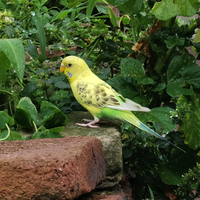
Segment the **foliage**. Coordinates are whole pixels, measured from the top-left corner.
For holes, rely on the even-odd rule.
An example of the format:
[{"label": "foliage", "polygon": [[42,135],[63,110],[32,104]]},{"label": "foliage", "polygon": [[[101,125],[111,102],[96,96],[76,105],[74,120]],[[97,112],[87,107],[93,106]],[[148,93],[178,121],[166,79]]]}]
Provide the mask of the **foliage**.
[{"label": "foliage", "polygon": [[180,185],[175,191],[176,194],[179,199],[182,199],[189,195],[191,198],[192,199],[193,199],[198,196],[200,189],[200,185],[199,178],[198,178],[200,174],[200,164],[196,163],[198,164],[192,169],[189,169],[187,173],[183,175],[183,180]]},{"label": "foliage", "polygon": [[[124,159],[127,168],[135,171],[137,175],[136,199],[152,198],[161,199],[168,199],[163,188],[170,186],[172,190],[176,189],[177,197],[189,198],[190,189],[198,190],[199,184],[197,180],[195,187],[186,183],[192,183],[192,179],[197,179],[190,169],[198,170],[199,150],[199,114],[200,68],[196,63],[200,53],[199,36],[200,32],[198,29],[195,40],[190,39],[200,24],[200,19],[192,19],[185,23],[178,16],[191,17],[199,11],[199,0],[162,0],[158,1],[130,0],[110,0],[104,1],[85,0],[54,1],[48,0],[11,1],[8,5],[5,0],[0,0],[0,59],[1,63],[0,72],[0,120],[1,138],[5,138],[10,133],[7,140],[16,139],[24,139],[18,133],[18,126],[36,130],[31,139],[51,137],[60,137],[61,128],[56,126],[62,125],[67,121],[63,114],[71,110],[79,110],[83,109],[75,100],[64,75],[60,75],[59,70],[62,55],[77,55],[85,59],[91,70],[108,83],[124,96],[152,109],[151,113],[135,113],[139,119],[188,153],[184,154],[170,145],[146,134],[132,126],[125,124],[121,126],[123,145]],[[196,53],[197,58],[187,52],[188,47],[192,47]],[[121,11],[121,16],[116,17],[112,5]],[[54,58],[52,55],[55,50],[59,51]],[[29,60],[25,64],[25,52]],[[46,55],[48,49],[51,55]],[[39,111],[41,119],[37,118]],[[22,121],[19,116],[23,116]],[[56,119],[60,119],[59,124]],[[186,176],[187,171],[190,175]]]},{"label": "foliage", "polygon": [[[16,140],[29,139],[27,138],[23,138],[20,133],[15,130],[19,130],[19,128],[23,128],[31,130],[35,129],[35,133],[33,134],[32,139],[51,138],[63,137],[59,133],[65,128],[63,127],[58,127],[64,125],[67,123],[68,119],[56,106],[48,102],[44,101],[41,104],[40,115],[40,119],[38,119],[38,114],[37,110],[35,106],[28,97],[24,97],[22,98],[21,98],[17,106],[16,105],[16,110],[14,114],[14,117],[9,116],[6,110],[2,111],[0,111],[0,117],[1,121],[0,126],[0,141],[5,140],[9,141],[12,140]],[[11,131],[10,129],[11,126]]]}]

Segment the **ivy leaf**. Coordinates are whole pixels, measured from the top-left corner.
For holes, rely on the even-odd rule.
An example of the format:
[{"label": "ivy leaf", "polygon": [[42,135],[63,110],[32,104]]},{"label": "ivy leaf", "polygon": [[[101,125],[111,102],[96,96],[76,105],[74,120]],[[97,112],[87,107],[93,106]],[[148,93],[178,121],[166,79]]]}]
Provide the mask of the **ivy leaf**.
[{"label": "ivy leaf", "polygon": [[37,110],[35,106],[32,102],[30,98],[26,97],[22,97],[24,98],[21,98],[16,108],[16,110],[14,116],[15,121],[21,126],[24,127],[31,129],[34,127],[33,122],[37,123]]},{"label": "ivy leaf", "polygon": [[32,139],[36,139],[51,138],[62,138],[63,137],[60,133],[56,132],[46,129],[45,131],[39,132],[35,132],[32,137]]},{"label": "ivy leaf", "polygon": [[180,10],[178,6],[179,5],[174,4],[172,0],[163,0],[160,2],[155,3],[153,9],[152,7],[152,12],[155,16],[158,19],[164,21],[166,21],[180,14]]},{"label": "ivy leaf", "polygon": [[64,113],[54,105],[51,103],[47,101],[42,101],[40,111],[40,122],[44,127],[48,128],[57,127],[55,126],[65,125],[67,123],[68,119]]}]

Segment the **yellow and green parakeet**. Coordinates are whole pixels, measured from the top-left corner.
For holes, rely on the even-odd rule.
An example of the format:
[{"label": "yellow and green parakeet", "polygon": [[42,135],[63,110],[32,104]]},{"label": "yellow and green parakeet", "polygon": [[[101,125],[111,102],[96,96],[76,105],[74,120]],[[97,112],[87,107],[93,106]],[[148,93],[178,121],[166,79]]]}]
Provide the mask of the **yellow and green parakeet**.
[{"label": "yellow and green parakeet", "polygon": [[[85,127],[98,128],[96,124],[102,118],[118,119],[122,121],[127,122],[161,139],[166,141],[172,145],[176,146],[170,142],[166,139],[158,134],[154,131],[141,122],[131,111],[139,111],[150,112],[150,109],[142,106],[124,97],[115,91],[112,87],[102,80],[95,75],[90,69],[83,59],[75,56],[69,56],[64,58],[62,62],[60,67],[60,71],[64,73],[67,77],[71,86],[74,95],[77,101],[93,115],[94,120],[89,120],[85,119],[83,120],[89,123],[84,124],[80,123],[76,123],[76,125]],[[176,147],[180,149],[177,145]]]}]

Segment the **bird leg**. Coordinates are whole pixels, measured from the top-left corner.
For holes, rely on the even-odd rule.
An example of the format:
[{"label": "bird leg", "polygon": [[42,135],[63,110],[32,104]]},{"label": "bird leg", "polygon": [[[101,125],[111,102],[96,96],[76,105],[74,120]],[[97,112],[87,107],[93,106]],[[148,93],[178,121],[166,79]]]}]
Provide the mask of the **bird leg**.
[{"label": "bird leg", "polygon": [[82,119],[85,121],[90,123],[84,124],[80,123],[76,123],[76,125],[84,127],[97,128],[99,128],[99,126],[97,126],[93,125],[99,122],[99,119],[95,117],[94,116],[94,120]]}]

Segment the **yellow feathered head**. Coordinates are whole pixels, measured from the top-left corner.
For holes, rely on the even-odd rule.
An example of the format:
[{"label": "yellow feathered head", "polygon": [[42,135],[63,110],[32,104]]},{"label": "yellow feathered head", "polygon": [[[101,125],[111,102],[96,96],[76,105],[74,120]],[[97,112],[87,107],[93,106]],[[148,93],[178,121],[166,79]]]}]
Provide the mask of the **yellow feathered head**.
[{"label": "yellow feathered head", "polygon": [[68,56],[64,58],[61,64],[60,69],[61,72],[65,72],[64,73],[67,77],[70,82],[71,82],[75,79],[78,78],[79,75],[83,75],[89,72],[91,72],[89,68],[83,59],[80,58],[75,56]]}]

